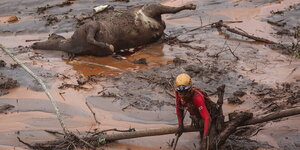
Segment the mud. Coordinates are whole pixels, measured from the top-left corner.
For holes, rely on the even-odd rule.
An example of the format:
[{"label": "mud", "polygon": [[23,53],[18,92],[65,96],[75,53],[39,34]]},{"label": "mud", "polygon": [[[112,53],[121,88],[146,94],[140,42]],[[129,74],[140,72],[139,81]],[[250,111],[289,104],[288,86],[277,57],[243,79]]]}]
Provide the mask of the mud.
[{"label": "mud", "polygon": [[300,33],[299,26],[299,16],[300,4],[293,4],[295,5],[290,5],[283,10],[279,11],[271,11],[271,15],[267,18],[263,20],[267,20],[268,23],[272,25],[272,27],[275,31],[273,34],[282,41],[283,41],[284,46],[279,45],[271,46],[271,48],[279,51],[284,54],[292,55],[295,57],[299,58],[300,47],[299,46]]},{"label": "mud", "polygon": [[[89,56],[76,57],[72,60],[66,60],[67,53],[54,51],[50,54],[42,51],[34,51],[26,46],[33,44],[25,40],[46,40],[49,33],[73,32],[78,22],[78,18],[87,16],[92,12],[91,8],[105,3],[101,1],[74,1],[72,5],[47,9],[41,14],[36,13],[38,7],[45,7],[49,2],[49,6],[61,4],[61,1],[22,1],[22,7],[11,3],[20,3],[3,0],[0,4],[0,16],[18,16],[19,21],[12,24],[0,24],[0,39],[3,43],[7,47],[46,82],[47,86],[58,102],[67,126],[72,132],[77,130],[83,135],[86,131],[101,130],[112,128],[126,129],[133,127],[137,129],[156,128],[177,124],[174,106],[173,81],[177,74],[186,72],[191,75],[195,86],[205,89],[213,100],[217,101],[216,88],[222,84],[226,84],[223,110],[226,115],[236,110],[248,110],[257,115],[299,106],[300,69],[300,61],[288,53],[283,53],[270,49],[270,47],[230,33],[228,38],[206,25],[222,19],[226,21],[242,21],[242,23],[233,23],[227,24],[233,27],[238,27],[250,34],[286,44],[290,44],[295,41],[291,34],[297,22],[299,2],[291,0],[282,1],[270,0],[242,0],[222,1],[214,2],[207,0],[197,2],[198,8],[193,12],[183,12],[173,15],[164,15],[163,18],[166,22],[166,38],[160,42],[143,47],[133,54],[129,55],[124,55],[118,59],[111,57],[98,58]],[[0,148],[10,149],[27,147],[17,141],[17,136],[28,142],[35,142],[51,140],[57,138],[43,131],[47,129],[61,131],[50,102],[42,91],[39,85],[6,55],[1,52],[0,59],[6,62],[6,67],[0,67],[0,72],[4,75],[20,82],[20,87],[9,90],[9,94],[1,96],[1,104],[7,104],[15,106],[5,114],[1,114],[0,137],[7,137],[0,141]],[[231,137],[223,147],[233,149],[299,149],[299,115],[237,130],[239,131]],[[102,148],[106,149],[170,149],[167,143],[174,137],[171,135],[118,141]],[[199,138],[198,133],[186,133],[179,139],[178,149],[199,149]],[[117,9],[122,9],[144,4],[149,1],[132,1],[127,3],[121,2],[108,2]],[[164,1],[163,5],[176,6],[184,5],[187,1]],[[47,20],[42,17],[50,15],[57,17],[58,21],[46,27]],[[97,125],[85,103],[87,101],[101,124]],[[228,104],[231,97],[236,97],[245,103],[237,105]],[[290,34],[277,35],[277,28],[286,28]],[[284,18],[285,25],[271,25],[267,21],[277,22]],[[189,124],[189,117],[185,117],[185,123]],[[228,46],[233,51],[234,55],[229,51]],[[65,84],[63,89],[57,88]],[[135,64],[136,59],[141,64]],[[71,33],[63,36],[70,37]],[[81,88],[75,90],[73,86]],[[145,59],[148,65],[143,64]],[[288,8],[292,5],[293,9]]]}]

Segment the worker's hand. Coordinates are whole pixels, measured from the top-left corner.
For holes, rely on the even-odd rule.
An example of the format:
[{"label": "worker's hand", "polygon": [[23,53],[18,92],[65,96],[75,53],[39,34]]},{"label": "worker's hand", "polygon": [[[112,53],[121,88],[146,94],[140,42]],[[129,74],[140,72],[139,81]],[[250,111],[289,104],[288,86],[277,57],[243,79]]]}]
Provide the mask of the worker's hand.
[{"label": "worker's hand", "polygon": [[184,130],[183,126],[179,126],[177,132],[175,133],[176,137],[178,134],[179,138],[182,134]]}]

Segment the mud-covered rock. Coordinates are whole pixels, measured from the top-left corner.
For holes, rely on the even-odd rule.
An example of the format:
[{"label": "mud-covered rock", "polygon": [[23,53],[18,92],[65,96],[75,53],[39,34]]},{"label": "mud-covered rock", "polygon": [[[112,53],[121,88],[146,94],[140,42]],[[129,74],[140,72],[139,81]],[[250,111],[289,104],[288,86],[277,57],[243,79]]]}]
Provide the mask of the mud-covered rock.
[{"label": "mud-covered rock", "polygon": [[0,89],[9,89],[14,88],[19,86],[19,83],[15,80],[11,78],[5,76],[1,74],[0,75]]},{"label": "mud-covered rock", "polygon": [[135,64],[139,64],[148,65],[147,60],[146,58],[139,58],[141,59],[134,60],[133,63]]},{"label": "mud-covered rock", "polygon": [[176,56],[173,60],[173,64],[174,62],[175,66],[179,66],[183,64],[187,63],[187,61],[177,57]]},{"label": "mud-covered rock", "polygon": [[246,92],[239,90],[237,91],[236,91],[232,94],[237,97],[242,97],[247,94]]},{"label": "mud-covered rock", "polygon": [[0,67],[5,67],[6,66],[6,62],[2,60],[0,60]]},{"label": "mud-covered rock", "polygon": [[237,97],[231,97],[227,99],[229,104],[241,104],[245,102]]},{"label": "mud-covered rock", "polygon": [[0,104],[0,113],[5,113],[10,110],[14,108],[14,106],[9,104]]}]

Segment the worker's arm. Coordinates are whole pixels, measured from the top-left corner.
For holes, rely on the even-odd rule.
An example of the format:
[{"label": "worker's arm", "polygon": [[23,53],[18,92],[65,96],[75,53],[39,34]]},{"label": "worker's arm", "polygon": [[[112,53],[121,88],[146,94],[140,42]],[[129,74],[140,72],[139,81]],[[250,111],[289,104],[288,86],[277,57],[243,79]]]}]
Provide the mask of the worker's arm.
[{"label": "worker's arm", "polygon": [[181,109],[181,105],[179,99],[178,93],[176,91],[175,93],[176,107],[176,112],[178,120],[178,123],[179,127],[183,127],[183,109]]},{"label": "worker's arm", "polygon": [[181,107],[180,101],[179,99],[178,94],[179,93],[175,92],[176,98],[175,96],[176,100],[176,112],[178,120],[178,129],[175,135],[177,135],[177,137],[180,137],[182,135],[184,126],[183,125],[183,117],[184,119],[183,113],[183,109]]},{"label": "worker's arm", "polygon": [[209,129],[211,121],[211,118],[209,113],[205,104],[205,101],[203,95],[199,93],[198,92],[195,96],[194,103],[196,107],[197,107],[199,112],[201,116],[204,121],[204,128],[203,137],[207,136],[207,133]]}]

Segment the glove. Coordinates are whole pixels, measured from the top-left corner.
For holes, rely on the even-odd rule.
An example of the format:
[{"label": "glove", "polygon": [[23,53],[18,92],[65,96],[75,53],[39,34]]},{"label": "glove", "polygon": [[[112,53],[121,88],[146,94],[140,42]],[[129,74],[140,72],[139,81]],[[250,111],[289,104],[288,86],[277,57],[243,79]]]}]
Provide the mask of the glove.
[{"label": "glove", "polygon": [[177,133],[176,131],[175,135],[180,137],[182,134],[184,129],[183,126],[180,125],[178,128]]}]

